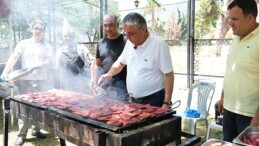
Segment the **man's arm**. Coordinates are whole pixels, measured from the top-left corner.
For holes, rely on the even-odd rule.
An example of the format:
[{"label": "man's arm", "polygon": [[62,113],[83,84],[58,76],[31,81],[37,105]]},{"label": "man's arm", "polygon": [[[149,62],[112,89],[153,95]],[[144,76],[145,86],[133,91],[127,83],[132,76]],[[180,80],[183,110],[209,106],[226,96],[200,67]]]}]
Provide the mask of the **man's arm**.
[{"label": "man's arm", "polygon": [[252,120],[251,119],[250,125],[255,126],[259,126],[259,106],[255,115]]},{"label": "man's arm", "polygon": [[221,114],[223,114],[224,111],[223,110],[224,96],[224,92],[222,89],[221,98],[221,99],[218,105],[218,112]]},{"label": "man's arm", "polygon": [[97,82],[99,75],[98,71],[100,67],[102,62],[100,58],[96,58],[93,63],[92,70],[93,70],[92,73],[92,78],[93,84],[94,86],[98,83]]},{"label": "man's arm", "polygon": [[14,65],[17,61],[20,56],[20,54],[18,53],[13,53],[9,58],[2,73],[2,75],[7,74],[8,74],[13,67]]},{"label": "man's arm", "polygon": [[[173,94],[174,80],[174,73],[172,70],[172,72],[165,74],[165,79],[166,77],[165,84],[165,97],[164,102],[171,102],[172,92]],[[163,107],[168,107],[168,106],[167,104],[163,104],[162,108]]]}]

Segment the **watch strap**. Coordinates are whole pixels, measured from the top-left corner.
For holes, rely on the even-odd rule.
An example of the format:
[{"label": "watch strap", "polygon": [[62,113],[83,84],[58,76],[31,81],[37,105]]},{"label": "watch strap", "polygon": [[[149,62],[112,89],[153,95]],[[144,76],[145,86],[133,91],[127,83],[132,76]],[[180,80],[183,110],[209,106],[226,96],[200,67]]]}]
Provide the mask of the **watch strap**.
[{"label": "watch strap", "polygon": [[162,103],[170,106],[172,105],[172,102],[164,102]]}]

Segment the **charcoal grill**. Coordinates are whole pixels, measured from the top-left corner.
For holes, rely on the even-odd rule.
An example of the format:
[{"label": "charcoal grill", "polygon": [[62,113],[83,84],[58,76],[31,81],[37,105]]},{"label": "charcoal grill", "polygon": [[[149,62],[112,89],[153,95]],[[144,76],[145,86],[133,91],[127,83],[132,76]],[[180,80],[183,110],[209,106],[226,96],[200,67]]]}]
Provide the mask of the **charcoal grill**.
[{"label": "charcoal grill", "polygon": [[[114,126],[95,120],[81,117],[73,114],[66,111],[55,108],[22,101],[14,97],[9,97],[8,99],[4,99],[4,106],[5,111],[10,110],[10,113],[20,118],[28,118],[28,121],[33,124],[37,123],[43,129],[50,132],[54,132],[60,139],[60,144],[65,145],[65,140],[69,141],[77,145],[102,146],[121,146],[144,145],[164,145],[174,141],[178,144],[182,143],[181,142],[181,118],[173,115],[176,113],[173,109],[162,115],[158,116],[139,122],[139,123],[126,126]],[[8,134],[5,129],[4,138],[4,145],[7,146]],[[200,137],[194,137],[193,142],[196,143],[200,141]],[[8,133],[8,121],[6,121],[4,125]]]}]

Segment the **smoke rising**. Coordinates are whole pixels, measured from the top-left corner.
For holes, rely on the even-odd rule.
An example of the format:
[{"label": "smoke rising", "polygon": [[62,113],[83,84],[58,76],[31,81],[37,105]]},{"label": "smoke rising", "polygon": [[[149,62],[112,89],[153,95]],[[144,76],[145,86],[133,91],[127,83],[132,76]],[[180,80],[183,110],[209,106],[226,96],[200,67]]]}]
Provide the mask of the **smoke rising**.
[{"label": "smoke rising", "polygon": [[[90,63],[93,58],[92,49],[96,47],[88,45],[93,39],[99,30],[99,8],[93,5],[91,5],[83,0],[69,0],[71,1],[64,0],[58,1],[60,0],[25,0],[21,1],[15,0],[11,1],[7,0],[0,0],[0,18],[5,17],[9,15],[9,19],[10,18],[13,31],[13,38],[9,38],[14,41],[13,49],[17,43],[22,40],[27,39],[31,37],[30,29],[29,25],[31,21],[37,18],[43,20],[46,24],[45,36],[45,40],[51,44],[53,51],[53,66],[50,70],[50,74],[52,75],[51,80],[53,80],[53,87],[79,91],[85,92],[85,88],[89,88],[90,74]],[[62,48],[66,50],[73,50],[75,46],[79,47],[77,51],[82,59],[85,63],[83,71],[78,74],[67,73],[70,71],[60,71],[60,67],[55,66],[57,61],[56,54],[59,48]],[[74,39],[69,45],[64,43],[63,32],[63,25],[65,19],[68,22],[73,30],[74,35]],[[68,88],[68,86],[72,87],[74,88]],[[78,43],[84,43],[79,45]],[[83,49],[87,47],[89,49]],[[61,74],[65,72],[65,75]],[[91,38],[92,40],[88,39]]]}]

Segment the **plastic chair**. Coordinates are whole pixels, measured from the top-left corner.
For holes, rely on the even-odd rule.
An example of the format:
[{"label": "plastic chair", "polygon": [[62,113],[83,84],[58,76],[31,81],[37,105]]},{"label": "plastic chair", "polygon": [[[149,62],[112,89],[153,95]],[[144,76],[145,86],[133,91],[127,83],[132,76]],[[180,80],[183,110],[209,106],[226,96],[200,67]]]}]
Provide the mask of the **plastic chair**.
[{"label": "plastic chair", "polygon": [[[181,115],[183,122],[187,122],[188,124],[188,132],[192,134],[196,135],[196,123],[199,121],[205,121],[206,125],[206,130],[208,125],[208,119],[207,121],[208,114],[211,104],[212,99],[215,91],[215,83],[205,82],[198,82],[191,85],[191,87],[189,89],[187,105],[186,110],[191,109],[197,110],[200,114],[200,117],[198,118],[186,117],[188,116]],[[194,93],[195,93],[197,98],[197,102],[195,104],[194,101]],[[194,106],[194,108],[190,108],[193,106]]]},{"label": "plastic chair", "polygon": [[223,129],[222,125],[217,124],[215,121],[211,121],[213,122],[210,122],[207,129],[206,139],[207,141],[210,137],[211,133],[210,134],[212,128],[213,129],[220,131],[223,131]]}]

